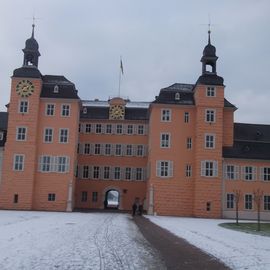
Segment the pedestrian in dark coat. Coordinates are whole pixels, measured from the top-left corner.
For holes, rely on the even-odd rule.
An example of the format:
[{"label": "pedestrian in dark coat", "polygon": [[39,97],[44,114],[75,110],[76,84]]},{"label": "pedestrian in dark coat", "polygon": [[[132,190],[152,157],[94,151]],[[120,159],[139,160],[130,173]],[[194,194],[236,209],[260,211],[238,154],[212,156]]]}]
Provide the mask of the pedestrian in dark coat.
[{"label": "pedestrian in dark coat", "polygon": [[137,209],[137,205],[136,201],[135,201],[132,206],[132,216],[135,216]]}]

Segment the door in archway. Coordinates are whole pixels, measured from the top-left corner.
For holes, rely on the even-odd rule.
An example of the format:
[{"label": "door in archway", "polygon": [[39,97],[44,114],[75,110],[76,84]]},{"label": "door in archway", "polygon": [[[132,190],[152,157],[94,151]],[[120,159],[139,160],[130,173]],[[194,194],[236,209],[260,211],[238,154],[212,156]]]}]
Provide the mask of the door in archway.
[{"label": "door in archway", "polygon": [[104,204],[104,208],[114,209],[118,209],[120,202],[120,196],[119,191],[111,189],[113,190],[108,190],[106,193]]}]

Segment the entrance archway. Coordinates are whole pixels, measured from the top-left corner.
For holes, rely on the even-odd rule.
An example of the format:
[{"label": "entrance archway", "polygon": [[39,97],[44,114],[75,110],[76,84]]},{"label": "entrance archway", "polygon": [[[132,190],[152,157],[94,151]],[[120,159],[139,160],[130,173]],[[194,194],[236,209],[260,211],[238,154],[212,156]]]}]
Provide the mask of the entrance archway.
[{"label": "entrance archway", "polygon": [[118,209],[120,204],[120,192],[118,190],[114,189],[108,189],[105,194],[104,205],[104,209]]}]

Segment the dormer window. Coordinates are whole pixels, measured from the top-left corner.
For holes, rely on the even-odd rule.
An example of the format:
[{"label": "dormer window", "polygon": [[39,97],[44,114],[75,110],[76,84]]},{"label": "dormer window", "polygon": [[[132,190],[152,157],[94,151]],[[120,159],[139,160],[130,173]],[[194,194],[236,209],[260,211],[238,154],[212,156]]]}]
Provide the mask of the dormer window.
[{"label": "dormer window", "polygon": [[216,95],[216,88],[212,86],[208,86],[207,88],[206,86],[206,96],[209,97],[215,97]]},{"label": "dormer window", "polygon": [[60,86],[56,85],[54,87],[54,93],[59,93],[59,87]]},{"label": "dormer window", "polygon": [[180,100],[180,93],[177,92],[175,95],[175,100]]},{"label": "dormer window", "polygon": [[85,106],[83,109],[83,114],[87,114],[87,108]]}]

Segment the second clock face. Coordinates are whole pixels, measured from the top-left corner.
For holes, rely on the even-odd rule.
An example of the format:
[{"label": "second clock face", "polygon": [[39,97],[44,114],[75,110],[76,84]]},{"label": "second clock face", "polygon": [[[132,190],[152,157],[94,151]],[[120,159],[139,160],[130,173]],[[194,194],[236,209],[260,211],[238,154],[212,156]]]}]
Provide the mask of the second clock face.
[{"label": "second clock face", "polygon": [[29,97],[34,91],[34,86],[32,82],[28,80],[24,80],[26,79],[22,80],[17,84],[16,89],[17,94],[21,96],[22,97]]},{"label": "second clock face", "polygon": [[114,105],[110,107],[110,118],[113,119],[119,120],[120,119],[124,119],[124,107],[120,105]]}]

